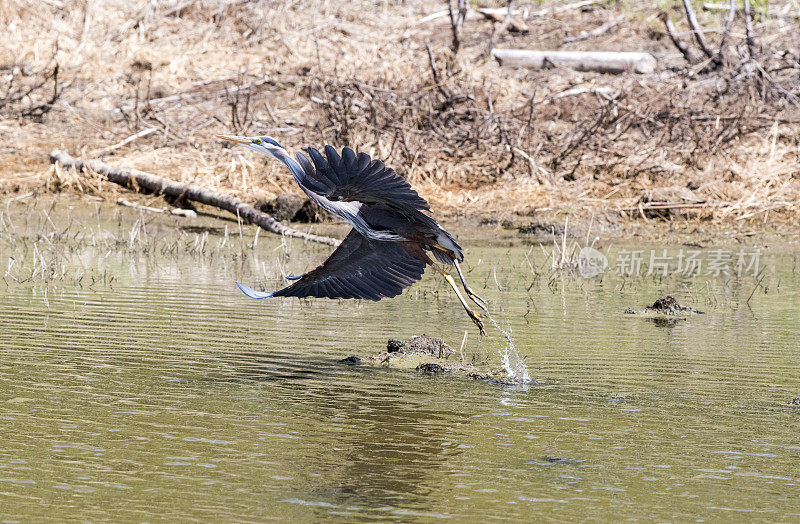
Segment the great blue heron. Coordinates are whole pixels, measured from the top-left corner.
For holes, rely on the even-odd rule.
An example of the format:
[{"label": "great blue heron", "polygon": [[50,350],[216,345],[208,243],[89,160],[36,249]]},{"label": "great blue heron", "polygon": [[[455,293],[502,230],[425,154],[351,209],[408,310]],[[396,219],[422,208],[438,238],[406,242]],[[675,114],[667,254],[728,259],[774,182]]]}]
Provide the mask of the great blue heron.
[{"label": "great blue heron", "polygon": [[322,265],[298,277],[286,277],[296,282],[272,293],[260,292],[237,282],[238,287],[249,297],[257,299],[281,297],[361,298],[375,301],[396,296],[423,276],[426,265],[432,265],[442,274],[481,333],[485,334],[481,315],[472,310],[460,292],[451,276],[433,263],[428,253],[443,264],[454,265],[466,293],[472,301],[486,311],[486,301],[473,292],[466,282],[459,263],[463,261],[463,252],[456,240],[429,215],[430,206],[405,180],[378,160],[372,160],[369,155],[344,147],[341,157],[333,147],[325,146],[324,155],[312,148],[307,149],[311,160],[299,151],[294,159],[274,138],[266,136],[253,137],[216,135],[220,139],[236,142],[252,150],[272,156],[288,168],[303,191],[322,208],[346,220],[354,227],[338,247]]}]

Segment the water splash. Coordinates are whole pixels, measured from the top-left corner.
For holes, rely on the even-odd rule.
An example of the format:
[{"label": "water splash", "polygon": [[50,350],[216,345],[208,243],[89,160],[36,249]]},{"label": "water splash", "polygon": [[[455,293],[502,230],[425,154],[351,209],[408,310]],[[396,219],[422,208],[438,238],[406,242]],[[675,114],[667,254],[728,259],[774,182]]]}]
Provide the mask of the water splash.
[{"label": "water splash", "polygon": [[506,341],[506,345],[497,350],[501,358],[503,368],[510,380],[521,384],[530,384],[534,382],[528,370],[519,354],[511,336],[512,332],[510,325],[503,329],[491,315],[487,315],[493,324],[503,335]]}]

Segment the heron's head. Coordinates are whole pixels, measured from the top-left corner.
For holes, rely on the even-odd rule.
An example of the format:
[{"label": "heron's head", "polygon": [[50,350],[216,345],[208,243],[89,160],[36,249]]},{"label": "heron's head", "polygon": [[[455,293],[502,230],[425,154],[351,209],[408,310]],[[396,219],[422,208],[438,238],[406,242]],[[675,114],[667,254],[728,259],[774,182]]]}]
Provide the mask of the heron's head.
[{"label": "heron's head", "polygon": [[226,135],[215,135],[215,137],[224,140],[226,140],[245,145],[248,148],[257,152],[274,156],[278,153],[286,154],[286,150],[274,139],[268,136],[256,136],[250,137]]}]

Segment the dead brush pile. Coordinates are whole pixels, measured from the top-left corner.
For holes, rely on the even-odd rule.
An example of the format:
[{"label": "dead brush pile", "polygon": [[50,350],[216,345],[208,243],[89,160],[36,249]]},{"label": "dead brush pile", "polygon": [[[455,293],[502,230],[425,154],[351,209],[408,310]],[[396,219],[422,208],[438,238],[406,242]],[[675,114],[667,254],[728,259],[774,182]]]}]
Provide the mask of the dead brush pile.
[{"label": "dead brush pile", "polygon": [[[534,210],[614,210],[629,216],[737,218],[797,217],[799,210],[800,38],[796,6],[788,1],[755,6],[748,19],[741,9],[697,12],[694,17],[703,27],[693,32],[683,2],[622,4],[584,1],[513,4],[510,17],[501,14],[492,22],[464,4],[461,24],[454,31],[448,16],[428,17],[448,6],[434,0],[367,5],[321,1],[281,2],[262,0],[155,0],[92,2],[84,0],[10,0],[0,5],[0,23],[7,35],[0,44],[0,191],[29,191],[37,188],[89,190],[102,195],[110,188],[49,167],[46,156],[53,147],[221,190],[252,200],[295,188],[274,163],[215,142],[213,133],[270,134],[292,149],[325,144],[350,145],[383,159],[412,182],[442,212],[530,213]],[[611,75],[554,68],[533,71],[502,68],[487,55],[492,43],[503,48],[649,51],[660,61],[656,73]],[[704,34],[705,49],[693,36]]]}]

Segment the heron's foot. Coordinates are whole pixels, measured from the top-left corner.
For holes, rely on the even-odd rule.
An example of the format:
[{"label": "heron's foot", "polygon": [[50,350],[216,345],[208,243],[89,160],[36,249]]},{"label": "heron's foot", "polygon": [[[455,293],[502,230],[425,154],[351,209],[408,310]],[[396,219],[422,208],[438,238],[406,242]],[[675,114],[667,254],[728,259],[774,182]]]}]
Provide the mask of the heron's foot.
[{"label": "heron's foot", "polygon": [[467,313],[471,319],[479,329],[481,336],[486,336],[486,333],[483,321],[483,316],[475,312],[470,309],[466,309]]},{"label": "heron's foot", "polygon": [[472,291],[470,287],[467,283],[460,266],[457,260],[454,259],[453,262],[465,292],[472,301],[488,314],[489,312],[487,308],[488,302],[484,299]]},{"label": "heron's foot", "polygon": [[[451,287],[455,293],[459,301],[471,319],[479,329],[482,336],[486,336],[486,333],[482,319],[482,315],[477,313],[472,310],[460,292],[451,276],[445,272],[440,270],[440,272],[446,281]],[[485,311],[485,307],[481,306]]]},{"label": "heron's foot", "polygon": [[486,312],[489,313],[487,308],[488,302],[484,299],[472,291],[471,289],[467,288],[465,290],[469,298],[477,305]]}]

